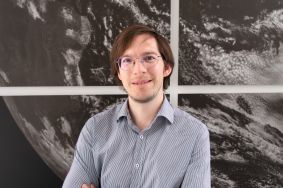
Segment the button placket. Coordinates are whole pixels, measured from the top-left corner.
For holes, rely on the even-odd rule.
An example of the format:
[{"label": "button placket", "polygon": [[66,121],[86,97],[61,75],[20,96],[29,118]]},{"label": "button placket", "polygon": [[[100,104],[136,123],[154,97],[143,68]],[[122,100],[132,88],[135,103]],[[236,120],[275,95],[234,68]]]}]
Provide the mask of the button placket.
[{"label": "button placket", "polygon": [[139,137],[139,141],[137,141],[139,144],[140,148],[139,152],[140,151],[139,155],[136,162],[134,166],[136,167],[134,168],[138,170],[140,168],[141,164],[140,164],[143,153],[142,151],[144,146],[142,145],[144,145],[143,141],[144,137],[142,134],[139,134],[138,137]]},{"label": "button placket", "polygon": [[[144,137],[143,135],[139,134],[136,134],[136,145],[134,153],[133,170],[132,182],[130,186],[132,188],[134,188],[139,187],[141,180],[140,174],[142,169],[142,160],[144,153],[144,148],[143,150],[144,144],[144,140],[143,142]],[[142,136],[142,140],[141,137],[141,135]]]}]

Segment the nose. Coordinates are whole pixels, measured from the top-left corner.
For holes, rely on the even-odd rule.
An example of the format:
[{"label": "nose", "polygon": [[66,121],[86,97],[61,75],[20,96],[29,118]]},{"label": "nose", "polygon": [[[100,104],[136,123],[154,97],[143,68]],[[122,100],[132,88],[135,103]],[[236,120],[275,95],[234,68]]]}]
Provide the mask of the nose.
[{"label": "nose", "polygon": [[136,58],[133,66],[133,73],[135,74],[142,73],[146,72],[147,69],[145,68],[143,64],[139,58]]}]

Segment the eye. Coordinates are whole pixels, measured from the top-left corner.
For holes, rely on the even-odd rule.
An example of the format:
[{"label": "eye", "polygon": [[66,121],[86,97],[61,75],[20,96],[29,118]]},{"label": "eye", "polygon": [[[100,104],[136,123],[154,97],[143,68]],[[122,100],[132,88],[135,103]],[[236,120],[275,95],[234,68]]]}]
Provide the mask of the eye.
[{"label": "eye", "polygon": [[153,55],[147,55],[142,58],[144,62],[149,63],[154,63],[156,61],[156,57]]},{"label": "eye", "polygon": [[134,61],[129,57],[124,57],[122,58],[121,59],[121,63],[124,64],[130,64]]}]

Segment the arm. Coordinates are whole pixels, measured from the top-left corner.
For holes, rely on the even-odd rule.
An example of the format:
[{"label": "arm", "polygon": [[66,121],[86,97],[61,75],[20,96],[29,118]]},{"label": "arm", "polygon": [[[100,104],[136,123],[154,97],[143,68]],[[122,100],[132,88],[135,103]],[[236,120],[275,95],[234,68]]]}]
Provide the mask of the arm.
[{"label": "arm", "polygon": [[83,128],[78,139],[78,141],[76,145],[76,150],[74,156],[73,162],[71,166],[70,170],[66,177],[64,181],[63,188],[81,188],[83,184],[87,184],[90,185],[91,183],[95,185],[96,188],[99,188],[99,180],[95,167],[94,159],[92,151],[92,136],[88,128],[91,124],[91,120],[89,120]]},{"label": "arm", "polygon": [[206,129],[200,129],[202,130],[199,134],[197,138],[191,158],[188,167],[182,184],[182,188],[188,188],[186,187],[195,188],[210,188],[211,186],[211,182],[210,161],[210,150],[209,133],[206,127],[204,128]]}]

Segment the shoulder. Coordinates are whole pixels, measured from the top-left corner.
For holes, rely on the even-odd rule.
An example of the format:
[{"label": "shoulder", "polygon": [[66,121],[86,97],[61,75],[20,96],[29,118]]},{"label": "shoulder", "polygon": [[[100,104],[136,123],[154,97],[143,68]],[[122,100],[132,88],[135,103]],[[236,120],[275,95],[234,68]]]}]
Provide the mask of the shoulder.
[{"label": "shoulder", "polygon": [[205,150],[209,150],[210,145],[209,132],[207,126],[198,119],[194,117],[189,113],[182,110],[178,108],[175,108],[174,113],[174,128],[179,138],[186,138],[183,140],[187,140],[184,142],[187,143],[188,147],[193,147],[195,151],[202,149]]},{"label": "shoulder", "polygon": [[85,126],[89,127],[90,128],[96,128],[102,126],[104,127],[105,124],[110,125],[106,123],[108,123],[114,120],[116,121],[117,117],[118,114],[121,108],[122,104],[121,103],[117,104],[108,109],[105,110],[89,118],[86,122]]},{"label": "shoulder", "polygon": [[174,110],[174,124],[175,124],[177,128],[182,130],[184,134],[186,133],[190,134],[199,135],[208,135],[209,133],[206,125],[198,119],[193,116],[189,113],[180,109],[180,108],[175,107]]},{"label": "shoulder", "polygon": [[118,104],[97,114],[89,118],[86,122],[81,132],[89,134],[92,138],[96,140],[100,138],[107,138],[107,135],[109,135],[116,129],[117,121],[117,117],[122,105],[123,104]]}]

